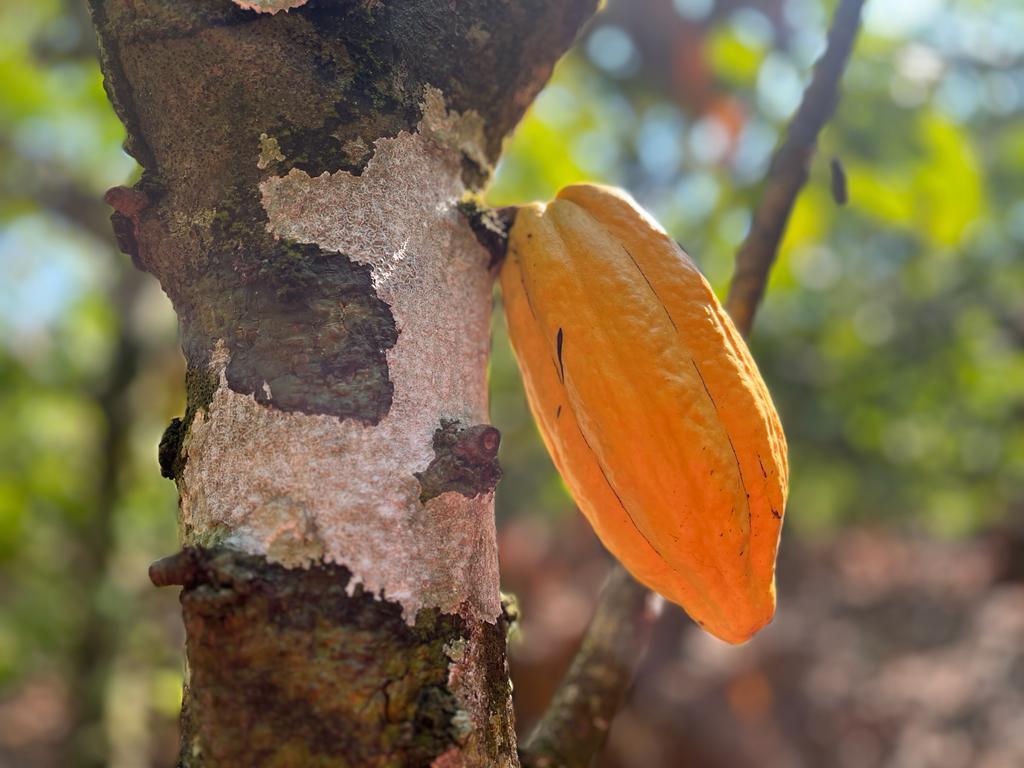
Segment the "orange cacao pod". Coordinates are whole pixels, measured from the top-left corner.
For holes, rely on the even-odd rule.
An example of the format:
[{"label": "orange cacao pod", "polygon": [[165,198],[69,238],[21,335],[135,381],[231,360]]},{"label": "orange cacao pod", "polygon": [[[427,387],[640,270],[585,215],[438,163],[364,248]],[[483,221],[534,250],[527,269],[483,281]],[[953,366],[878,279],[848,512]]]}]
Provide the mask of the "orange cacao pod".
[{"label": "orange cacao pod", "polygon": [[693,262],[665,232],[623,192],[585,183],[564,188],[550,204],[520,207],[512,229],[501,281],[510,336],[532,411],[545,443],[571,493],[604,545],[640,582],[682,607],[707,631],[728,642],[742,643],[773,618],[775,607],[775,562],[788,485],[786,444],[779,418],[746,344]]}]

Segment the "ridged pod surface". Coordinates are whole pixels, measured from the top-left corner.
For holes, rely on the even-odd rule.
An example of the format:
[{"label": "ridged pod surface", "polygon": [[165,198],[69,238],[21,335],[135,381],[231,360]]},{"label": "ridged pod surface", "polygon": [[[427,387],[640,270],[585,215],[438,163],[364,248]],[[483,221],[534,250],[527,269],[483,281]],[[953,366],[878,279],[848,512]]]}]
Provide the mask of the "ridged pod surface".
[{"label": "ridged pod surface", "polygon": [[730,643],[742,643],[771,620],[775,609],[775,561],[788,487],[787,447],[778,415],[747,346],[693,262],[665,232],[624,193],[585,183],[562,189],[553,202],[519,208],[500,277],[510,336],[532,411],[545,443],[571,493],[604,545],[640,582],[682,607],[708,632]]}]

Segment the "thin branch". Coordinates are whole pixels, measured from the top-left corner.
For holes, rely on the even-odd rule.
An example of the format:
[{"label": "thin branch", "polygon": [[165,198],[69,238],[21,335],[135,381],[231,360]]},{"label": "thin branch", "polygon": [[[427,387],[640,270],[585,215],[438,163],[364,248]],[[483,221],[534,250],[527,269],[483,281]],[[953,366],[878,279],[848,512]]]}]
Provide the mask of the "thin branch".
[{"label": "thin branch", "polygon": [[647,644],[655,620],[660,613],[661,600],[636,582],[621,566],[616,565],[609,576],[596,611],[573,663],[545,715],[530,738],[521,756],[523,768],[585,768],[604,743],[613,718],[622,704],[638,663]]},{"label": "thin branch", "polygon": [[[620,565],[616,565],[599,599],[596,611],[578,652],[549,707],[522,753],[523,768],[585,768],[604,744],[612,718],[622,704],[647,646],[653,619],[646,610],[652,594],[634,581]],[[774,157],[750,233],[737,254],[737,265],[726,307],[738,329],[748,336],[796,196],[808,177],[807,167],[820,131],[834,112],[838,99],[838,86],[859,28],[863,0],[842,0],[834,16],[825,52],[815,66],[814,75],[789,126],[786,139]]]},{"label": "thin branch", "polygon": [[864,0],[842,0],[835,13],[825,52],[815,65],[813,77],[789,126],[785,140],[774,156],[749,233],[738,253],[735,270],[725,307],[744,336],[750,332],[754,315],[760,302],[796,197],[808,178],[808,167],[815,150],[818,135],[835,110],[839,95],[839,84],[859,28],[860,15]]}]

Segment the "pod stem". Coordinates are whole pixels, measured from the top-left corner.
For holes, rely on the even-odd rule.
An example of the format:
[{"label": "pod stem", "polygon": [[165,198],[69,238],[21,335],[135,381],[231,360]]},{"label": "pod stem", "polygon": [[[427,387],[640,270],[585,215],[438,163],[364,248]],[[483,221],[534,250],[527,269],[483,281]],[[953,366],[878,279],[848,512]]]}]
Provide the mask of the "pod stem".
[{"label": "pod stem", "polygon": [[475,199],[468,199],[459,203],[458,209],[466,218],[477,240],[490,253],[489,269],[496,275],[507,254],[509,232],[515,219],[518,208],[514,206],[498,208],[490,208],[480,205]]}]

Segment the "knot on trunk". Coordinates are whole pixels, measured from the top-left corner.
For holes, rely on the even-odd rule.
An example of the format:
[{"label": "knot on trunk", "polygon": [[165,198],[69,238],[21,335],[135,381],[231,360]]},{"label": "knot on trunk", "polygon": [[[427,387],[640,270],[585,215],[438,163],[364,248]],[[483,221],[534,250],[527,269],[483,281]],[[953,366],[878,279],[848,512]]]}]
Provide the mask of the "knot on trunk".
[{"label": "knot on trunk", "polygon": [[151,202],[147,194],[142,190],[118,186],[108,189],[104,196],[104,201],[115,210],[110,217],[119,250],[132,258],[133,263],[140,271],[145,269],[139,256],[139,238],[140,216],[143,211],[150,206]]},{"label": "knot on trunk", "polygon": [[443,419],[433,438],[435,457],[424,471],[416,474],[422,489],[420,499],[423,504],[444,492],[453,491],[471,498],[494,490],[501,477],[501,471],[497,458],[501,435],[498,429],[485,423],[461,428],[458,421]]},{"label": "knot on trunk", "polygon": [[181,551],[155,561],[149,568],[149,578],[156,587],[181,586],[187,589],[194,589],[202,585],[211,585],[216,587],[229,588],[239,592],[245,592],[248,584],[253,581],[254,576],[251,564],[256,558],[224,549],[209,549],[201,547],[185,546]]}]

